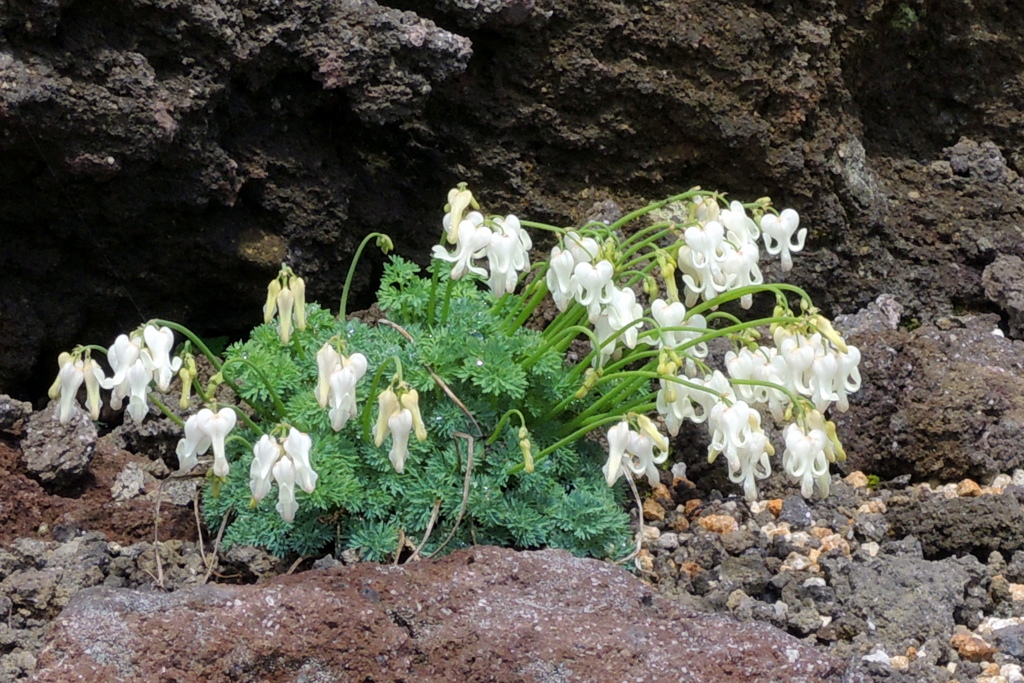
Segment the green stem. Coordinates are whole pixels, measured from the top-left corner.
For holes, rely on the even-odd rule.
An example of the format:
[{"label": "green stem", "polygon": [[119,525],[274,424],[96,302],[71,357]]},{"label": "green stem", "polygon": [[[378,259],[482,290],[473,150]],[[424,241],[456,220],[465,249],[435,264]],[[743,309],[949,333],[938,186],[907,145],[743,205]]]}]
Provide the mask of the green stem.
[{"label": "green stem", "polygon": [[[152,319],[148,324],[168,327],[179,332],[189,339],[211,363],[216,373],[221,370],[222,364],[218,358],[212,353],[202,340],[189,329],[180,324],[174,322],[161,319]],[[230,388],[235,389],[234,385]]]},{"label": "green stem", "polygon": [[[544,449],[534,456],[534,464],[535,466],[541,462],[550,454],[563,446],[572,443],[586,435],[590,431],[598,426],[611,422],[621,420],[621,415],[610,416],[603,418],[587,428],[578,430],[567,436],[560,439],[553,444]],[[523,471],[525,467],[524,463],[519,463],[509,469],[509,474],[516,474]]]},{"label": "green stem", "polygon": [[370,425],[371,421],[371,413],[372,405],[377,395],[377,390],[384,371],[390,360],[394,362],[397,368],[397,375],[401,381],[402,368],[400,359],[396,356],[391,356],[380,364],[372,380],[368,397],[364,405],[360,419],[363,429],[363,437],[365,441],[370,441],[371,435]]},{"label": "green stem", "polygon": [[659,209],[671,203],[684,200],[699,195],[714,196],[714,193],[695,188],[690,190],[650,204],[642,208],[627,214],[609,226],[612,231],[617,230],[637,218],[651,212]]},{"label": "green stem", "polygon": [[[235,357],[225,362],[220,369],[220,373],[226,383],[231,382],[222,372],[233,363],[247,366],[254,372],[264,385],[268,392],[278,414],[277,419],[282,420],[286,417],[287,413],[286,407],[275,390],[272,383],[259,366],[248,359]],[[246,401],[250,405],[259,412],[265,418],[273,419],[273,416],[268,415],[256,405]],[[228,384],[234,389],[233,384]]]},{"label": "green stem", "polygon": [[153,392],[150,392],[147,399],[152,402],[162,413],[179,427],[184,427],[184,421],[176,414],[172,411],[161,401],[157,398]]},{"label": "green stem", "polygon": [[597,342],[596,336],[594,332],[586,327],[575,325],[562,331],[559,337],[549,342],[544,343],[541,347],[528,357],[521,363],[522,367],[527,370],[542,358],[545,353],[552,349],[558,349],[560,344],[567,340],[571,340],[575,338],[580,334],[584,334],[590,338],[592,344],[596,346]]},{"label": "green stem", "polygon": [[364,249],[372,238],[382,239],[389,239],[385,234],[377,232],[371,232],[361,241],[351,261],[343,289],[338,317],[338,320],[343,321],[346,319],[347,311],[347,302],[356,267]]},{"label": "green stem", "polygon": [[444,302],[440,323],[443,325],[447,323],[454,281],[449,278],[446,286]]},{"label": "green stem", "polygon": [[511,409],[504,414],[495,428],[494,432],[484,444],[488,446],[493,444],[500,434],[501,431],[512,415],[518,416],[523,427],[526,425],[526,421],[522,413],[517,409]]}]

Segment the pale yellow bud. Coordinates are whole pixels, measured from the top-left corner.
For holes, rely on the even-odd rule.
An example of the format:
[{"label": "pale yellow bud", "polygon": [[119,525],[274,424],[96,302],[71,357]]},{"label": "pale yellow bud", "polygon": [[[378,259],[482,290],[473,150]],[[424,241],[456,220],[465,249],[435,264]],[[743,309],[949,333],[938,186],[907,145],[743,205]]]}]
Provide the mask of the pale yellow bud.
[{"label": "pale yellow bud", "polygon": [[412,415],[414,432],[418,441],[422,442],[427,439],[427,433],[422,418],[419,406],[419,399],[418,392],[414,389],[410,389],[402,394],[400,398],[400,403],[401,407],[408,409]]},{"label": "pale yellow bud", "polygon": [[286,288],[281,290],[277,298],[278,316],[278,329],[282,343],[287,344],[289,343],[292,330],[292,318],[295,302],[295,297],[291,290]]},{"label": "pale yellow bud", "polygon": [[378,396],[378,416],[374,432],[374,441],[376,446],[381,446],[389,432],[388,419],[401,410],[401,406],[398,397],[392,389],[389,387]]},{"label": "pale yellow bud", "polygon": [[637,424],[641,432],[647,434],[652,440],[658,450],[666,453],[669,449],[669,443],[666,437],[660,433],[658,428],[651,419],[641,414],[637,416]]},{"label": "pale yellow bud", "polygon": [[306,330],[306,314],[305,285],[304,280],[300,277],[294,277],[291,281],[289,289],[294,296],[294,311],[296,328],[301,331]]},{"label": "pale yellow bud", "polygon": [[277,306],[277,299],[282,289],[281,284],[277,278],[276,278],[269,283],[266,303],[263,308],[264,316],[264,324],[270,323],[274,316]]}]

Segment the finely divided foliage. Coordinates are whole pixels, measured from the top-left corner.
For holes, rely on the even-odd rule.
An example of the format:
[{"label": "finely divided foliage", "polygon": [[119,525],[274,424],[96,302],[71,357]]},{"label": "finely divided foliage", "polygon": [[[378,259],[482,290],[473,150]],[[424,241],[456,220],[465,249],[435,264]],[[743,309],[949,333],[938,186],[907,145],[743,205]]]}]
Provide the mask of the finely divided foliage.
[{"label": "finely divided foliage", "polygon": [[[670,440],[685,422],[708,424],[710,461],[723,455],[730,477],[750,500],[758,497],[757,481],[770,475],[774,448],[761,423],[766,409],[782,427],[782,467],[806,496],[829,493],[829,464],[845,457],[828,410],[848,408],[848,395],[859,387],[859,352],[844,341],[800,289],[786,284],[766,284],[758,264],[761,240],[787,271],[807,238],[795,210],[776,213],[767,199],[746,205],[697,188],[641,209],[610,225],[593,223],[569,230],[482,212],[474,195],[462,184],[450,192],[441,237],[427,269],[394,255],[385,268],[377,300],[384,317],[366,320],[346,317],[347,282],[339,313],[305,301],[305,282],[285,265],[268,287],[263,323],[218,357],[186,327],[154,320],[105,349],[87,345],[59,355],[59,375],[51,390],[62,423],[71,419],[82,384],[91,417],[98,419],[102,389],[110,391],[110,404],[141,423],[154,407],[184,427],[177,453],[183,474],[210,460],[202,512],[211,529],[227,522],[223,543],[261,545],[277,555],[354,551],[369,560],[427,556],[480,542],[527,548],[560,547],[582,555],[619,559],[631,552],[631,535],[620,478],[642,477],[655,486],[670,455]],[[554,242],[548,260],[530,265],[531,230],[547,231]],[[774,297],[772,317],[743,319],[755,296]],[[181,382],[180,414],[161,401],[176,373]],[[721,359],[709,358],[709,341],[722,336],[733,346]],[[201,383],[194,354],[204,354],[213,368],[212,377]],[[371,237],[387,251],[391,240],[373,233],[358,248],[350,274]],[[91,357],[94,351],[106,355],[111,376]],[[175,331],[186,340],[173,356]]]}]

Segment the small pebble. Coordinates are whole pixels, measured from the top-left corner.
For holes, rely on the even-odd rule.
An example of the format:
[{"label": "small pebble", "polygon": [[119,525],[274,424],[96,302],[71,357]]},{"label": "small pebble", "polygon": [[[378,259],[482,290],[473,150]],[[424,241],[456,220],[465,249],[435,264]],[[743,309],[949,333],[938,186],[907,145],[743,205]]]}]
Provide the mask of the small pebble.
[{"label": "small pebble", "polygon": [[845,481],[852,486],[859,488],[867,487],[869,481],[867,475],[858,470],[851,473],[845,477]]},{"label": "small pebble", "polygon": [[964,479],[956,485],[956,494],[960,497],[975,497],[981,495],[982,491],[980,485],[970,479]]},{"label": "small pebble", "polygon": [[677,533],[669,532],[661,533],[656,542],[658,547],[665,550],[674,550],[679,547],[679,538]]},{"label": "small pebble", "polygon": [[643,513],[645,521],[664,521],[665,517],[665,508],[660,504],[651,498],[649,498],[643,501]]},{"label": "small pebble", "polygon": [[738,523],[734,518],[728,515],[707,515],[698,519],[698,524],[709,531],[720,534],[729,533],[738,530]]},{"label": "small pebble", "polygon": [[986,642],[972,635],[964,633],[955,633],[950,640],[950,644],[958,653],[962,659],[973,662],[983,662],[990,661],[997,650]]}]

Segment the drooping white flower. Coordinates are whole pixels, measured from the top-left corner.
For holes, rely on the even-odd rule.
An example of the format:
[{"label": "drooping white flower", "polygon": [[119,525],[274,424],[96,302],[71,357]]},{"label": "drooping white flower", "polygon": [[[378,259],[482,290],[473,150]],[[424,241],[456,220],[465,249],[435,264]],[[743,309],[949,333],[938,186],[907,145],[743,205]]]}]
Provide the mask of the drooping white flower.
[{"label": "drooping white flower", "polygon": [[393,414],[387,420],[388,428],[392,436],[392,444],[389,454],[389,458],[397,473],[401,474],[404,470],[404,463],[408,453],[408,445],[410,433],[413,427],[413,419],[411,411],[403,409]]},{"label": "drooping white flower", "polygon": [[757,500],[756,480],[767,478],[771,472],[769,457],[774,452],[761,426],[760,414],[742,401],[734,401],[730,406],[721,401],[711,411],[707,424],[713,433],[708,450],[708,461],[713,462],[720,453],[726,457],[730,480],[743,486],[745,497],[749,500]]},{"label": "drooping white flower", "polygon": [[518,281],[519,273],[529,268],[529,251],[532,246],[532,241],[527,232],[523,230],[517,217],[511,214],[503,218],[498,217],[493,220],[494,230],[491,235],[486,251],[490,271],[489,284],[493,295],[497,297],[513,292]]},{"label": "drooping white flower", "polygon": [[[641,427],[641,432],[633,431],[629,426],[629,422],[625,419],[612,427],[608,432],[609,458],[602,471],[605,475],[607,484],[611,487],[627,468],[635,476],[646,475],[651,486],[656,485],[659,481],[657,465],[664,462],[668,455],[668,441],[657,430],[651,421],[644,416],[639,416],[638,421]],[[655,448],[660,452],[655,455]]]},{"label": "drooping white flower", "polygon": [[125,377],[129,391],[129,404],[127,410],[130,417],[137,423],[141,423],[149,412],[148,399],[148,390],[153,377],[151,369],[147,367],[145,360],[141,356],[127,369]]},{"label": "drooping white flower", "polygon": [[170,353],[174,345],[174,333],[168,326],[158,328],[152,325],[147,325],[142,332],[146,347],[139,354],[147,368],[151,373],[158,389],[162,392],[166,392],[169,388],[170,382],[181,367],[182,361],[180,357],[171,358]]},{"label": "drooping white flower", "polygon": [[62,353],[59,358],[60,364],[58,379],[60,400],[58,417],[61,424],[67,424],[70,420],[74,410],[77,393],[85,379],[82,360],[74,360],[70,353]]},{"label": "drooping white flower", "polygon": [[590,321],[594,323],[601,312],[601,307],[610,302],[614,285],[612,281],[614,273],[614,266],[610,261],[602,260],[594,264],[585,262],[576,264],[573,277],[578,284],[577,301],[587,308]]},{"label": "drooping white flower", "polygon": [[782,270],[787,271],[792,270],[792,253],[798,252],[803,249],[807,232],[806,228],[799,228],[799,215],[794,209],[785,209],[777,216],[771,213],[766,213],[761,220],[761,228],[766,249],[769,254],[780,255]]},{"label": "drooping white flower", "polygon": [[806,430],[796,423],[789,424],[784,431],[785,450],[783,454],[783,468],[792,479],[800,483],[802,496],[810,498],[816,486],[822,496],[827,496],[830,487],[829,460],[825,450],[828,445],[828,436],[823,426],[812,425],[809,418]]},{"label": "drooping white flower", "polygon": [[253,452],[254,457],[250,466],[250,488],[254,498],[258,503],[270,492],[272,480],[278,483],[278,501],[276,509],[284,521],[292,522],[299,506],[295,498],[295,483],[307,493],[313,493],[319,475],[313,470],[310,459],[312,439],[306,434],[292,427],[282,445],[275,437],[268,435],[262,436],[254,447]]},{"label": "drooping white flower", "polygon": [[473,259],[484,257],[486,249],[490,243],[492,233],[490,229],[483,225],[484,219],[483,215],[475,211],[469,213],[458,228],[456,246],[455,251],[450,255],[442,245],[435,245],[432,250],[434,257],[454,264],[450,275],[452,279],[457,280],[464,276],[467,272],[486,277],[487,273],[486,269],[473,265]]},{"label": "drooping white flower", "polygon": [[556,245],[552,250],[546,277],[546,284],[559,311],[565,311],[576,295],[578,284],[573,278],[573,271],[576,263],[569,249],[564,250]]},{"label": "drooping white flower", "polygon": [[282,454],[283,450],[277,440],[272,436],[265,434],[258,440],[253,449],[254,457],[250,466],[250,487],[253,497],[257,502],[262,500],[270,491],[272,482],[273,467]]},{"label": "drooping white flower", "polygon": [[347,422],[358,414],[355,389],[358,382],[365,374],[367,367],[367,360],[363,354],[355,353],[348,357],[341,356],[328,341],[317,353],[318,379],[316,393],[318,402],[321,407],[327,407],[329,402],[331,406],[329,413],[333,429],[339,432]]},{"label": "drooping white flower", "polygon": [[299,506],[295,498],[295,483],[296,473],[294,464],[290,458],[280,458],[274,465],[272,470],[274,478],[278,485],[278,501],[275,508],[285,522],[292,522]]},{"label": "drooping white flower", "polygon": [[319,475],[313,470],[310,459],[310,455],[312,447],[312,440],[310,436],[292,427],[283,445],[284,452],[292,461],[294,467],[295,479],[304,492],[311,494],[314,490]]},{"label": "drooping white flower", "polygon": [[416,439],[421,442],[426,440],[427,434],[420,412],[418,393],[401,383],[397,394],[390,386],[378,396],[378,415],[375,431],[375,444],[380,447],[389,434],[392,436],[392,445],[388,455],[397,473],[404,472],[404,463],[408,453],[409,434],[415,430]]},{"label": "drooping white flower", "polygon": [[144,342],[142,338],[137,336],[131,338],[122,333],[108,349],[107,359],[114,374],[102,383],[102,387],[111,391],[110,401],[111,409],[120,410],[124,399],[130,395],[131,388],[127,378],[127,370],[139,359]]},{"label": "drooping white flower", "polygon": [[225,441],[228,434],[235,426],[237,418],[234,410],[229,407],[224,407],[216,413],[206,407],[185,421],[185,436],[180,440],[176,450],[180,468],[186,471],[195,466],[198,455],[203,455],[212,445],[214,453],[213,473],[219,477],[226,477],[229,472],[229,464],[226,457],[226,448]]},{"label": "drooping white flower", "polygon": [[740,246],[744,244],[756,242],[760,235],[760,230],[757,225],[747,214],[742,204],[735,200],[730,203],[729,209],[721,209],[719,220],[727,230],[727,238],[736,245]]}]

